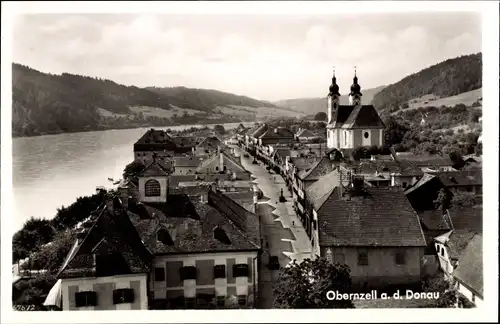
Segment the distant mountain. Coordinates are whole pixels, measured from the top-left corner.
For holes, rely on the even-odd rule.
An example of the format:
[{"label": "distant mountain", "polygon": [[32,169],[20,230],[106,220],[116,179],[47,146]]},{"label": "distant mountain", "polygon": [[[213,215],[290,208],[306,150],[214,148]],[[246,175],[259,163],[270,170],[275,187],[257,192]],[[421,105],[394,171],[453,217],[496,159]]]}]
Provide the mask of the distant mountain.
[{"label": "distant mountain", "polygon": [[[482,53],[478,53],[450,59],[432,66],[410,75],[397,82],[386,87],[376,94],[373,98],[372,102],[379,112],[384,114],[408,108],[410,106],[415,105],[415,101],[420,102],[422,98],[428,97],[434,100],[454,96],[482,88]],[[424,100],[422,104],[428,104],[428,100]]]},{"label": "distant mountain", "polygon": [[182,87],[170,88],[141,88],[121,85],[109,80],[65,73],[58,75],[43,73],[26,66],[13,63],[12,68],[13,81],[12,128],[13,136],[28,136],[120,128],[172,126],[181,124],[212,123],[251,121],[273,117],[296,117],[302,114],[283,109],[269,102],[256,100],[251,98],[213,90],[191,89]]},{"label": "distant mountain", "polygon": [[[323,98],[303,98],[283,100],[274,102],[272,102],[276,105],[281,107],[299,112],[305,113],[309,115],[314,115],[319,112],[326,112],[327,106],[326,96]],[[386,86],[379,86],[379,87],[363,90],[362,88],[362,101],[366,104],[370,104],[374,95],[381,91]],[[342,95],[340,98],[340,104],[348,104],[349,100],[348,95]]]}]

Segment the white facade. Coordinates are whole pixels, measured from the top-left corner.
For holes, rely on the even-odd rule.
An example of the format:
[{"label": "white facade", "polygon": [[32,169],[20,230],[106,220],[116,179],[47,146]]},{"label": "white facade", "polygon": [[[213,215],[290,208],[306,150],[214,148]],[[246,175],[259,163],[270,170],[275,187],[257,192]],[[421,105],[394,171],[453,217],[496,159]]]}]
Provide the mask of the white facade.
[{"label": "white facade", "polygon": [[[157,176],[155,177],[140,177],[139,180],[139,188],[140,200],[146,202],[166,202],[167,197],[168,185],[168,178],[167,176],[163,177],[159,177]],[[149,196],[151,197],[146,196],[145,188],[145,184],[150,180],[155,180],[159,182],[160,186],[160,196]]]},{"label": "white facade", "polygon": [[[147,274],[131,274],[129,275],[119,275],[107,277],[96,277],[74,278],[62,279],[61,283],[63,311],[72,310],[79,310],[84,311],[95,310],[95,306],[74,308],[74,305],[70,305],[70,287],[78,286],[78,291],[94,291],[94,285],[114,283],[114,289],[131,288],[130,283],[133,281],[140,281],[140,293],[135,292],[135,299],[140,299],[140,310],[148,310],[147,285]],[[102,298],[112,299],[113,290],[101,291],[97,298],[102,302]],[[131,310],[132,304],[128,303],[114,305],[116,310]]]},{"label": "white facade", "polygon": [[[207,260],[213,260],[215,265],[226,265],[227,259],[235,258],[235,264],[247,264],[248,258],[252,258],[253,264],[251,273],[252,277],[250,283],[247,277],[235,277],[235,283],[228,283],[226,278],[216,278],[213,285],[196,285],[196,279],[183,280],[184,296],[188,298],[196,297],[196,288],[214,288],[217,296],[227,296],[227,287],[235,287],[237,295],[248,295],[248,285],[254,285],[256,291],[257,289],[258,278],[257,263],[257,251],[251,252],[227,252],[211,253],[189,254],[179,255],[157,256],[154,262],[156,267],[165,268],[166,262],[182,261],[183,267],[190,266],[196,266],[196,261]],[[167,290],[178,290],[178,287],[167,287],[168,277],[167,271],[165,274],[165,281],[151,281],[154,298],[159,299],[164,298]]]}]

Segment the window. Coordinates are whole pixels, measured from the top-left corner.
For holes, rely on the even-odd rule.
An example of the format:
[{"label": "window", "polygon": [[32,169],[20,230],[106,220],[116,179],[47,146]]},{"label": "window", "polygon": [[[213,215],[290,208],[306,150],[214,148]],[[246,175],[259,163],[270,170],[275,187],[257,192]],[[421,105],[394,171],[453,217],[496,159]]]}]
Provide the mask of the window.
[{"label": "window", "polygon": [[155,278],[155,281],[160,281],[158,282],[165,281],[165,269],[162,267],[156,267],[155,270],[154,274]]},{"label": "window", "polygon": [[248,277],[248,264],[236,264],[234,265],[233,266],[233,277]]},{"label": "window", "polygon": [[366,140],[369,136],[369,133],[367,132],[364,133],[364,137]]},{"label": "window", "polygon": [[224,296],[217,296],[216,299],[216,303],[217,307],[225,307],[225,303],[226,297]]},{"label": "window", "polygon": [[197,275],[196,267],[194,266],[186,266],[182,268],[181,269],[181,279],[183,280],[187,280],[196,279],[196,273]]},{"label": "window", "polygon": [[441,256],[444,256],[444,250],[446,249],[442,248],[441,251]]},{"label": "window", "polygon": [[347,131],[344,131],[344,140],[346,146],[347,144]]},{"label": "window", "polygon": [[407,186],[407,182],[403,182],[402,185],[403,188],[406,188]]},{"label": "window", "polygon": [[218,165],[217,167],[216,165],[215,170],[218,171],[219,169]]},{"label": "window", "polygon": [[134,301],[134,290],[132,289],[118,289],[113,291],[113,304],[129,303],[133,303]]},{"label": "window", "polygon": [[76,307],[83,307],[96,306],[97,304],[97,296],[96,292],[92,291],[85,291],[83,292],[79,292],[75,294],[75,301]]},{"label": "window", "polygon": [[160,184],[157,180],[151,179],[153,180],[148,180],[145,184],[145,195],[148,197],[157,197],[161,195]]},{"label": "window", "polygon": [[247,296],[245,295],[238,295],[238,305],[242,306],[246,306],[247,302]]},{"label": "window", "polygon": [[364,266],[368,265],[368,256],[367,252],[358,252],[358,265],[360,266]]},{"label": "window", "polygon": [[405,253],[403,252],[396,252],[395,257],[395,261],[397,265],[404,265],[406,262]]},{"label": "window", "polygon": [[226,276],[226,272],[225,265],[215,265],[214,268],[214,278],[225,278]]},{"label": "window", "polygon": [[196,304],[196,298],[189,298],[185,297],[184,300],[184,304],[186,309],[191,309],[195,308]]}]

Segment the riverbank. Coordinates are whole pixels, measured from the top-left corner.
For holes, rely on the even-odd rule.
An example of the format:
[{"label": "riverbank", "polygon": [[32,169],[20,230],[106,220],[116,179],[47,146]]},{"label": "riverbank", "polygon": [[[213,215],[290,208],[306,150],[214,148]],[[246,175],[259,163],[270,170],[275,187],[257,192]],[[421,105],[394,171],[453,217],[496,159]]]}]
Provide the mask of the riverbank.
[{"label": "riverbank", "polygon": [[202,127],[207,126],[211,128],[216,125],[222,125],[226,128],[231,129],[230,127],[226,127],[226,125],[237,124],[241,123],[245,124],[255,122],[255,121],[238,120],[236,121],[221,121],[207,120],[206,122],[202,121],[194,124],[192,123],[168,123],[159,125],[157,124],[129,125],[122,126],[116,127],[109,127],[106,125],[100,125],[95,128],[84,130],[72,130],[64,131],[44,132],[39,134],[27,135],[12,134],[12,139],[21,138],[30,138],[37,137],[54,135],[71,134],[84,133],[104,131],[117,130],[131,130],[135,129],[158,128],[188,127]]}]

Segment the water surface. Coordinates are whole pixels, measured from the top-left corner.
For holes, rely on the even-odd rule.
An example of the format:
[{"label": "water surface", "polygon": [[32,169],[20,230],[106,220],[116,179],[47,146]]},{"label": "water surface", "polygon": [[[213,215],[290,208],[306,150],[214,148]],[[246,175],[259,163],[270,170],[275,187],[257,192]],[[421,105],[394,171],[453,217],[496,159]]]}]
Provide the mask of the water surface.
[{"label": "water surface", "polygon": [[[97,186],[112,187],[108,178],[119,179],[125,166],[133,160],[133,145],[148,128],[113,130],[28,137],[13,139],[13,206],[14,228],[20,228],[25,221],[31,216],[50,218],[54,217],[57,209],[63,205],[67,206],[75,201],[77,197],[93,194]],[[167,128],[180,130],[197,125],[185,125]],[[239,123],[223,124],[227,130],[236,127]]]}]

